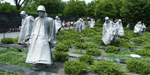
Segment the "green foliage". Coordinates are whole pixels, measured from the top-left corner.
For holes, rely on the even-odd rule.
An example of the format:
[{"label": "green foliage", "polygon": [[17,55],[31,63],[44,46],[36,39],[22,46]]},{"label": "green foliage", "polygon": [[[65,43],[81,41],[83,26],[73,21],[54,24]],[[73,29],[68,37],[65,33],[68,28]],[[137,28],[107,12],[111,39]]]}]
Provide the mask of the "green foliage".
[{"label": "green foliage", "polygon": [[90,48],[86,50],[86,54],[95,56],[99,56],[101,54],[101,50],[99,50],[96,48]]},{"label": "green foliage", "polygon": [[18,42],[19,37],[17,37],[13,39],[13,42],[17,44]]},{"label": "green foliage", "polygon": [[68,40],[64,40],[63,42],[62,40],[62,44],[66,45],[67,46],[69,47],[67,48],[71,48],[72,46],[72,41]]},{"label": "green foliage", "polygon": [[133,38],[132,41],[136,44],[143,44],[144,43],[144,39],[140,38]]},{"label": "green foliage", "polygon": [[76,42],[75,44],[75,48],[78,49],[83,49],[84,48],[84,44],[82,43]]},{"label": "green foliage", "polygon": [[99,61],[98,63],[93,65],[92,67],[91,65],[91,70],[92,70],[100,74],[101,75],[125,75],[125,72],[121,70],[121,66],[117,66],[119,65],[112,61]]},{"label": "green foliage", "polygon": [[61,52],[56,52],[55,51],[53,60],[56,61],[63,62],[68,60],[69,56],[70,55],[65,52],[59,51]]},{"label": "green foliage", "polygon": [[[124,0],[122,6],[120,10],[121,11],[120,14],[123,19],[124,17],[124,21],[127,22],[134,23],[135,25],[136,22],[141,20],[141,17],[143,18],[142,21],[143,19],[144,23],[148,24],[149,23],[150,23],[150,22],[149,22],[150,18],[149,18],[146,16],[150,14],[150,12],[149,12],[146,11],[149,10],[150,3],[149,0]],[[146,12],[148,13],[144,13],[142,12]]]},{"label": "green foliage", "polygon": [[10,73],[7,71],[2,71],[4,70],[1,71],[0,69],[0,74],[5,75],[22,75],[18,72],[14,73]]},{"label": "green foliage", "polygon": [[78,59],[80,62],[84,62],[91,65],[91,63],[92,65],[94,61],[94,57],[93,56],[85,55],[83,56],[78,57]]},{"label": "green foliage", "polygon": [[63,44],[58,44],[54,49],[57,51],[64,51],[65,52],[69,50],[68,46]]},{"label": "green foliage", "polygon": [[141,50],[134,51],[134,53],[140,55],[144,57],[150,57],[150,50],[144,49],[139,49]]},{"label": "green foliage", "polygon": [[20,10],[17,10],[15,6],[10,5],[10,3],[6,3],[8,2],[0,4],[0,12],[20,12]]},{"label": "green foliage", "polygon": [[75,61],[69,60],[69,61],[65,63],[64,68],[64,70],[67,74],[72,75],[81,75],[81,71],[82,72],[87,70],[87,64],[84,62]]},{"label": "green foliage", "polygon": [[91,1],[91,3],[88,3],[87,6],[87,10],[86,11],[88,16],[90,17],[94,17],[95,8],[95,4],[96,5],[94,1]]},{"label": "green foliage", "polygon": [[[66,5],[62,6],[64,5],[60,3],[59,0],[38,0],[40,1],[36,1],[33,3],[27,4],[26,8],[25,6],[25,11],[27,11],[29,13],[36,14],[37,12],[36,13],[37,9],[37,8],[40,4],[41,5],[45,6],[46,12],[48,14],[55,14],[56,15],[63,12],[62,11],[63,9],[61,8],[65,6]],[[51,10],[48,10],[49,9]]]},{"label": "green foliage", "polygon": [[84,48],[84,49],[88,50],[86,49],[93,48],[98,48],[98,45],[94,43],[85,43]]},{"label": "green foliage", "polygon": [[93,42],[94,40],[94,44],[95,43],[98,45],[104,45],[104,44],[102,40],[102,36],[100,35],[96,35],[90,38]]},{"label": "green foliage", "polygon": [[60,42],[64,41],[65,40],[71,40],[72,44],[73,43],[77,40],[81,39],[81,33],[77,32],[73,29],[69,29],[65,31],[60,31],[58,36],[56,38],[57,41]]},{"label": "green foliage", "polygon": [[85,53],[81,50],[77,50],[71,53],[77,54],[81,54],[85,55]]},{"label": "green foliage", "polygon": [[115,7],[113,2],[110,0],[102,0],[104,1],[100,1],[96,6],[94,15],[98,18],[101,18],[102,19],[106,17],[107,16],[109,16],[111,18],[115,18],[116,14],[117,14],[116,7]]},{"label": "green foliage", "polygon": [[150,65],[144,62],[137,60],[130,60],[126,61],[126,66],[129,71],[132,72],[143,74],[150,74]]},{"label": "green foliage", "polygon": [[83,36],[86,37],[91,37],[95,35],[93,34],[97,33],[93,30],[89,28],[91,27],[87,26],[83,31],[82,29]]},{"label": "green foliage", "polygon": [[114,46],[124,48],[134,49],[136,47],[134,45],[130,45],[130,41],[127,39],[116,39],[116,44],[115,42]]},{"label": "green foliage", "polygon": [[[72,16],[81,17],[86,15],[86,3],[82,1],[70,1],[64,10],[64,14],[68,16]],[[79,11],[80,11],[80,12],[79,13]]]},{"label": "green foliage", "polygon": [[[103,25],[102,21],[97,21],[99,22],[96,22],[95,26],[99,27],[103,27]],[[101,31],[102,31],[102,30],[101,29]]]},{"label": "green foliage", "polygon": [[105,51],[108,53],[116,53],[114,54],[118,53],[118,48],[114,46],[107,46],[106,48],[105,46]]},{"label": "green foliage", "polygon": [[2,38],[1,41],[2,43],[7,44],[12,44],[13,42],[13,38]]},{"label": "green foliage", "polygon": [[26,55],[22,56],[24,55],[19,55],[18,49],[14,48],[10,48],[8,49],[4,49],[0,50],[0,56],[1,60],[0,58],[0,63],[10,64],[11,65],[15,65],[27,68],[31,67],[29,66],[31,65],[24,62],[26,59]]}]

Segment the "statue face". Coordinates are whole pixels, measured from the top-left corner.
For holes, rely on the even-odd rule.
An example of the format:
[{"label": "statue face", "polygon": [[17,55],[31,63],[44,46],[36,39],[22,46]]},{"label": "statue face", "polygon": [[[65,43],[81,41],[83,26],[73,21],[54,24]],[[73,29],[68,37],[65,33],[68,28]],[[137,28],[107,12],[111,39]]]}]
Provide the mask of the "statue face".
[{"label": "statue face", "polygon": [[38,11],[39,18],[40,17],[44,17],[45,13],[44,11]]},{"label": "statue face", "polygon": [[20,17],[25,18],[25,15],[23,14],[20,15],[22,16]]}]

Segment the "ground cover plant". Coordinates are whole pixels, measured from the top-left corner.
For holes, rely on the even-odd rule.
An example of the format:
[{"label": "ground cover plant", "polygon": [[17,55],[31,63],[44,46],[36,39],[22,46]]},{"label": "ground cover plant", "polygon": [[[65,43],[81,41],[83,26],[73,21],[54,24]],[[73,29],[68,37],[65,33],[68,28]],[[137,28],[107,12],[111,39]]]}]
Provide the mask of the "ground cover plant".
[{"label": "ground cover plant", "polygon": [[27,52],[27,50],[20,50],[23,52],[19,52],[17,51],[21,49],[13,48],[7,48],[5,49],[0,50],[0,56],[1,60],[0,58],[0,63],[11,64],[9,65],[14,65],[22,67],[29,68],[30,66],[30,64],[25,63],[26,56]]}]

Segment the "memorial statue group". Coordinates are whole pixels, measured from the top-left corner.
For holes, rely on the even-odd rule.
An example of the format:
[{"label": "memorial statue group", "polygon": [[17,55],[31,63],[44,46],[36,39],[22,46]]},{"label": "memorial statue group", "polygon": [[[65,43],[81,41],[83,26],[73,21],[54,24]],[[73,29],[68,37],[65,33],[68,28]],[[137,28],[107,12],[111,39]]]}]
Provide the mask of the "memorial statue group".
[{"label": "memorial statue group", "polygon": [[[40,5],[37,9],[37,12],[39,16],[35,19],[31,16],[28,16],[25,11],[21,11],[20,16],[21,14],[22,20],[22,24],[20,33],[18,41],[18,44],[27,44],[27,46],[28,52],[27,57],[25,62],[27,63],[31,63],[33,68],[33,69],[37,69],[33,67],[35,67],[39,64],[43,64],[47,66],[49,66],[54,63],[53,62],[52,60],[53,54],[51,49],[56,46],[56,34],[58,34],[62,27],[60,18],[58,16],[54,17],[57,19],[53,20],[53,18],[47,17],[46,10],[44,6]],[[115,40],[115,37],[118,36],[124,36],[124,31],[121,19],[117,20],[119,21],[115,23],[108,18],[110,17],[105,17],[105,22],[103,25],[102,40],[105,45],[107,45],[111,44],[112,40]],[[81,32],[82,32],[83,29],[85,29],[86,25],[82,18],[78,18],[80,19],[76,22],[75,23],[75,30]],[[135,25],[134,29],[134,33],[136,33],[140,34],[142,32],[140,31],[145,31],[146,26],[140,22],[139,22]],[[95,24],[94,18],[93,20],[92,18],[89,25],[91,29],[93,29]],[[127,28],[131,27],[129,26],[131,25],[127,25]],[[24,41],[27,40],[27,42]]]}]

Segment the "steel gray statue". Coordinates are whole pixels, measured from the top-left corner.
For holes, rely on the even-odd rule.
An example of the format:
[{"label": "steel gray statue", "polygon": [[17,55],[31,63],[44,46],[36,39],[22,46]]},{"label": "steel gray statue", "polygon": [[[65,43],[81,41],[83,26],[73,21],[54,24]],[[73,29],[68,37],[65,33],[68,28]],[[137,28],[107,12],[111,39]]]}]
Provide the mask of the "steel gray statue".
[{"label": "steel gray statue", "polygon": [[83,21],[82,23],[82,18],[78,18],[80,19],[76,22],[75,23],[75,30],[81,32],[82,32],[82,27]]},{"label": "steel gray statue", "polygon": [[114,41],[115,35],[116,37],[117,28],[116,24],[114,22],[110,21],[109,17],[105,17],[105,23],[103,25],[102,40],[105,45],[106,45],[110,44],[113,39]]},{"label": "steel gray statue", "polygon": [[25,40],[30,38],[33,26],[34,22],[34,17],[30,16],[27,15],[25,11],[21,11],[20,16],[21,14],[22,19],[21,26],[22,24],[21,28],[18,41],[19,44],[25,44]]},{"label": "steel gray statue", "polygon": [[56,17],[55,22],[56,32],[55,30],[56,34],[58,34],[61,29],[62,26],[60,18],[57,16]]},{"label": "steel gray statue", "polygon": [[35,20],[34,26],[33,29],[29,42],[28,52],[27,57],[25,62],[27,63],[38,64],[44,64],[51,65],[53,63],[52,60],[52,53],[51,48],[53,48],[54,47],[56,43],[55,38],[56,40],[55,29],[55,24],[53,19],[49,17],[47,17],[45,7],[41,5],[37,8],[38,15],[39,15]]},{"label": "steel gray statue", "polygon": [[118,27],[117,31],[118,29],[117,34],[117,35],[122,36],[124,36],[124,31],[121,19],[120,18],[116,24],[117,28]]}]

